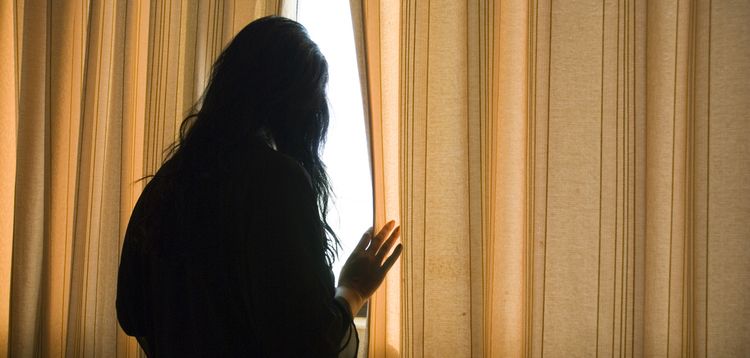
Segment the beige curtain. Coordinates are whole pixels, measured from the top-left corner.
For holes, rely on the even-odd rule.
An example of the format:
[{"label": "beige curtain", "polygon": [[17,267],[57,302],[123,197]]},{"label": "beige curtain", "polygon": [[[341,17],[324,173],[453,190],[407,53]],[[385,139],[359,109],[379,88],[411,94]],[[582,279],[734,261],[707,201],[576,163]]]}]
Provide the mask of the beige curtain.
[{"label": "beige curtain", "polygon": [[[368,130],[373,178],[374,212],[375,227],[381,227],[390,219],[401,223],[399,204],[401,186],[399,182],[399,155],[399,94],[399,3],[394,1],[378,1],[350,0],[352,19],[357,49],[364,104],[367,109],[365,115],[369,123]],[[401,350],[400,343],[402,310],[400,280],[402,267],[396,262],[378,291],[371,297],[368,312],[368,326],[366,336],[359,339],[367,341],[360,344],[367,348],[367,357],[399,357]]]},{"label": "beige curtain", "polygon": [[254,18],[280,12],[279,0],[169,1],[99,1],[8,0],[0,3],[0,176],[0,356],[94,356],[107,357],[139,355],[137,344],[118,329],[115,311],[116,276],[122,237],[133,205],[144,183],[134,181],[158,169],[166,147],[176,138],[178,124],[203,90],[212,62],[231,37]]},{"label": "beige curtain", "polygon": [[368,84],[377,221],[400,218],[405,250],[401,265],[371,302],[370,357],[481,357],[696,356],[737,357],[750,355],[750,124],[750,2],[698,0],[633,1],[415,0],[352,0],[363,19],[360,29]]}]

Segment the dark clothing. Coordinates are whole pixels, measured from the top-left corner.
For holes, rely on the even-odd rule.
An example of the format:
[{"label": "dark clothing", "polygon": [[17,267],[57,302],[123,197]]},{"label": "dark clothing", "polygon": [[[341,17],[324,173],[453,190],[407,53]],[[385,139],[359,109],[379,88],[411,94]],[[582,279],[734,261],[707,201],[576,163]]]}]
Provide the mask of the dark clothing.
[{"label": "dark clothing", "polygon": [[324,232],[318,217],[314,194],[307,173],[297,162],[259,142],[248,148],[217,151],[214,159],[199,163],[176,156],[165,163],[145,188],[134,209],[125,236],[119,270],[116,305],[119,323],[125,332],[136,337],[149,356],[164,357],[208,356],[213,357],[245,356],[258,357],[336,357],[342,349],[355,356],[358,340],[349,308],[345,301],[334,298],[335,288],[333,275],[325,260]]}]

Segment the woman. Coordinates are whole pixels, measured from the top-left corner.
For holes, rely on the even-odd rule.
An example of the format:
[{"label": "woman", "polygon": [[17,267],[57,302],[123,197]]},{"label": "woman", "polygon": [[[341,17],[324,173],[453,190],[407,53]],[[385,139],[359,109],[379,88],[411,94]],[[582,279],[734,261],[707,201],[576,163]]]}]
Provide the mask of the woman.
[{"label": "woman", "polygon": [[327,132],[328,112],[326,97],[327,62],[299,23],[280,17],[266,17],[253,22],[240,31],[214,64],[211,79],[198,110],[182,123],[179,141],[173,146],[170,156],[146,186],[135,207],[126,232],[118,276],[117,304],[118,320],[125,333],[136,337],[148,356],[184,357],[189,356],[317,357],[356,356],[358,338],[351,319],[377,287],[400,254],[401,243],[394,249],[400,230],[390,221],[375,236],[369,230],[346,262],[336,288],[331,269],[339,242],[325,219],[330,184],[318,153]]}]

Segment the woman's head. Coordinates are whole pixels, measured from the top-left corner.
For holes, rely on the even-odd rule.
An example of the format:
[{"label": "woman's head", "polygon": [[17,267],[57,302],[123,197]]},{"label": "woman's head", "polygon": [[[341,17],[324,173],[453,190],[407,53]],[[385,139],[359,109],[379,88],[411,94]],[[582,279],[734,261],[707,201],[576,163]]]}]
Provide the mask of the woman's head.
[{"label": "woman's head", "polygon": [[282,17],[265,17],[251,23],[238,33],[215,62],[209,84],[206,89],[199,114],[222,114],[221,118],[210,118],[215,131],[232,130],[218,137],[223,141],[231,140],[240,141],[260,131],[272,138],[279,150],[295,157],[303,156],[308,152],[317,152],[319,146],[324,140],[328,122],[328,110],[325,92],[328,76],[327,63],[316,44],[309,38],[303,26],[296,22]]},{"label": "woman's head", "polygon": [[201,100],[200,109],[194,111],[181,125],[180,138],[172,150],[173,157],[180,157],[180,161],[209,163],[216,159],[207,158],[222,148],[234,148],[241,147],[261,138],[273,144],[278,151],[298,160],[310,175],[317,198],[321,222],[333,240],[326,244],[329,263],[334,258],[338,241],[325,219],[330,188],[324,165],[320,159],[319,152],[325,140],[329,121],[329,114],[325,90],[328,78],[327,62],[317,46],[309,37],[303,26],[296,22],[282,17],[271,16],[259,19],[251,23],[239,32],[214,63],[210,80]]}]

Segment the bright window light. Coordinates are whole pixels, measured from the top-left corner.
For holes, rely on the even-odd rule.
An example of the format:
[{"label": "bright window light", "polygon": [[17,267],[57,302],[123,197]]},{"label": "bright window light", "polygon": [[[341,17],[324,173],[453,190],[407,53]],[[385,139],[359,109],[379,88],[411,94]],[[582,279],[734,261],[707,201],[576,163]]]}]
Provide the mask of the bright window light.
[{"label": "bright window light", "polygon": [[298,0],[297,20],[306,27],[312,40],[318,44],[329,65],[329,75],[328,94],[331,116],[327,142],[322,157],[327,167],[335,197],[333,202],[329,204],[330,210],[327,218],[330,224],[341,240],[342,248],[333,268],[337,281],[342,265],[367,228],[372,226],[373,211],[372,186],[368,148],[355,45],[349,4],[349,0]]}]

